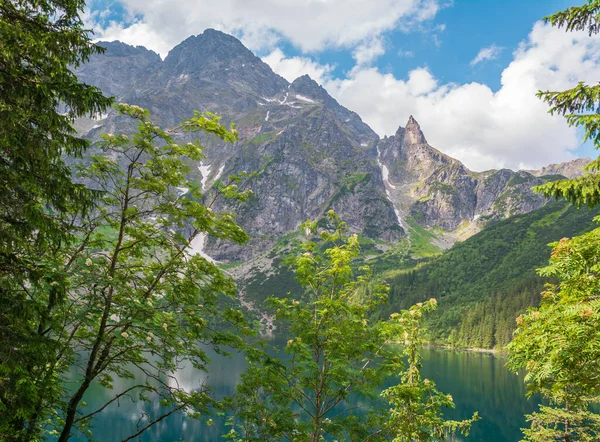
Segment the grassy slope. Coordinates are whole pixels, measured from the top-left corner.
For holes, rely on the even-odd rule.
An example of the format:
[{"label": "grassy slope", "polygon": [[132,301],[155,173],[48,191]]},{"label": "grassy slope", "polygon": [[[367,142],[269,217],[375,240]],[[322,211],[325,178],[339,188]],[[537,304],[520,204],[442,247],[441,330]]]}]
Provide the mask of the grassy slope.
[{"label": "grassy slope", "polygon": [[562,202],[555,202],[531,213],[511,218],[492,225],[465,241],[456,245],[441,256],[413,271],[404,272],[391,279],[390,305],[382,314],[386,314],[435,296],[441,303],[429,322],[431,340],[444,343],[451,332],[461,326],[461,321],[469,310],[486,301],[491,295],[499,293],[512,293],[518,290],[538,290],[543,283],[536,275],[535,270],[546,263],[551,252],[548,244],[564,237],[570,237],[590,230],[595,226],[592,219],[598,212],[584,208],[577,210]]}]

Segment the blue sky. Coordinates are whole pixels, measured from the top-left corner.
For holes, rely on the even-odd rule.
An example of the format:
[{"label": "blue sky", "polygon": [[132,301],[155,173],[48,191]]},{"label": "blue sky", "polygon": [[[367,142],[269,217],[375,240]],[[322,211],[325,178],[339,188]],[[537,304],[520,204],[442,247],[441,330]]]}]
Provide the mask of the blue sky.
[{"label": "blue sky", "polygon": [[382,136],[392,134],[411,114],[416,117],[430,143],[439,149],[458,158],[474,170],[505,167],[528,168],[596,154],[590,145],[581,145],[580,134],[560,117],[548,117],[545,105],[533,96],[538,89],[571,87],[578,80],[593,82],[600,80],[600,40],[583,33],[568,34],[539,23],[542,17],[578,3],[563,0],[220,0],[95,0],[89,3],[88,23],[101,39],[116,39],[155,50],[164,57],[172,47],[190,35],[197,35],[210,26],[234,34],[277,72],[290,81],[306,72],[320,83],[342,104],[355,111]]},{"label": "blue sky", "polygon": [[[441,81],[461,83],[475,81],[486,83],[495,91],[500,87],[500,76],[503,70],[511,61],[513,52],[521,41],[526,38],[535,22],[548,15],[573,5],[574,1],[556,0],[456,0],[450,5],[442,8],[432,21],[423,25],[422,29],[408,33],[398,29],[385,33],[384,40],[388,51],[374,63],[383,71],[392,73],[399,78],[406,77],[410,70],[426,65]],[[314,58],[323,64],[336,64],[336,75],[342,76],[355,65],[351,52],[343,48],[333,50],[327,50],[310,54]],[[495,45],[501,48],[497,59],[480,63],[474,68],[469,64],[483,47],[487,47]],[[302,51],[285,41],[281,46],[286,54],[292,56],[302,55]],[[259,51],[263,56],[265,51]]]}]

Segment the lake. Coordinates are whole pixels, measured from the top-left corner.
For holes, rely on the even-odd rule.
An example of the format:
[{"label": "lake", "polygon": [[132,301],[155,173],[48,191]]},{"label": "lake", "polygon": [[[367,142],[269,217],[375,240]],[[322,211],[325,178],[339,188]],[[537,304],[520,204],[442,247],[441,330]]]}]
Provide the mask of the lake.
[{"label": "lake", "polygon": [[[423,352],[423,377],[434,380],[439,390],[452,395],[457,409],[448,411],[447,416],[454,419],[469,418],[477,409],[482,419],[474,424],[471,435],[466,438],[456,438],[467,442],[512,442],[520,440],[520,427],[525,426],[524,415],[535,410],[535,401],[526,401],[522,374],[516,375],[506,370],[504,358],[488,353],[462,352],[427,347]],[[126,399],[104,410],[94,422],[94,433],[98,441],[120,441],[134,432],[141,412],[153,413],[157,411],[158,404],[142,403],[134,404]],[[236,383],[244,369],[245,363],[243,355],[235,353],[231,358],[215,357],[210,365],[208,375],[191,369],[178,372],[177,379],[181,386],[191,390],[206,381],[219,396],[233,394]],[[223,430],[222,422],[214,418],[215,424],[208,426],[202,421],[187,419],[180,416],[171,416],[143,434],[142,442],[202,441],[220,441]],[[110,398],[109,392],[94,386],[84,398],[92,410]],[[69,440],[76,441],[87,440],[82,436],[76,434]],[[130,382],[124,382],[120,385],[115,385],[115,393]]]}]

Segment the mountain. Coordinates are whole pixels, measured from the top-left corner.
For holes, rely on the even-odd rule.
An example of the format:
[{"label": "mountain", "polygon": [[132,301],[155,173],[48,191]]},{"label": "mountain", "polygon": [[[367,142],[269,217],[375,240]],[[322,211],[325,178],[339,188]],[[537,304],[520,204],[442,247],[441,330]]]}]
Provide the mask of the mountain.
[{"label": "mountain", "polygon": [[569,178],[574,178],[583,174],[585,166],[587,166],[592,160],[588,158],[580,158],[567,162],[556,164],[551,164],[538,170],[528,170],[528,172],[535,176],[554,175],[560,175]]},{"label": "mountain", "polygon": [[[207,135],[200,135],[207,158],[193,165],[192,179],[200,181],[208,199],[212,199],[214,182],[241,171],[258,172],[249,185],[256,195],[250,201],[234,208],[238,221],[252,236],[251,244],[242,247],[211,240],[199,246],[215,259],[226,262],[239,262],[262,256],[275,247],[281,238],[295,231],[304,220],[318,218],[329,209],[334,209],[348,224],[351,231],[382,247],[419,234],[434,247],[447,248],[456,241],[465,239],[492,222],[542,207],[548,202],[531,191],[531,187],[546,182],[545,172],[570,174],[578,165],[555,166],[537,171],[495,170],[477,173],[429,145],[417,122],[413,117],[392,136],[381,139],[353,112],[343,107],[312,79],[305,75],[290,83],[276,74],[237,39],[219,31],[208,29],[199,35],[190,37],[172,49],[164,60],[150,50],[117,42],[99,43],[106,48],[105,54],[94,56],[76,72],[82,81],[98,86],[108,95],[114,95],[117,100],[149,109],[154,119],[163,126],[172,127],[193,114],[193,110],[209,111],[222,116],[224,125],[235,121],[240,138],[234,145],[222,143]],[[78,129],[91,139],[97,139],[102,132],[134,131],[131,121],[112,112],[76,122]],[[231,208],[226,201],[217,200],[214,209]]]},{"label": "mountain", "polygon": [[[374,240],[394,242],[404,235],[385,191],[376,157],[377,135],[354,113],[341,106],[320,86],[306,75],[289,84],[232,36],[213,30],[207,30],[202,34],[189,38],[174,48],[163,61],[146,49],[129,47],[119,42],[101,43],[107,54],[93,57],[78,74],[83,81],[100,86],[106,93],[115,95],[118,100],[148,108],[153,117],[164,126],[174,126],[197,110],[222,114],[224,123],[235,122],[241,139],[233,146],[219,142],[208,136],[201,137],[207,158],[195,167],[195,176],[209,194],[215,180],[242,171],[259,171],[258,175],[250,184],[256,196],[251,201],[235,209],[240,224],[247,229],[253,239],[250,246],[241,247],[214,241],[206,245],[207,252],[217,260],[235,260],[246,259],[272,247],[280,236],[297,229],[304,220],[317,218],[328,209],[335,209],[348,224],[351,230]],[[87,136],[94,139],[102,132],[128,131],[121,118],[112,113],[89,129]]]},{"label": "mountain", "polygon": [[545,205],[547,201],[530,189],[555,178],[523,171],[515,172],[507,169],[478,172],[471,171],[460,162],[446,155],[429,145],[416,120],[411,115],[405,127],[400,127],[394,136],[383,138],[378,144],[379,160],[383,167],[385,182],[389,197],[404,218],[412,219],[423,227],[434,228],[439,240],[447,245],[471,236],[490,222],[529,212]]}]

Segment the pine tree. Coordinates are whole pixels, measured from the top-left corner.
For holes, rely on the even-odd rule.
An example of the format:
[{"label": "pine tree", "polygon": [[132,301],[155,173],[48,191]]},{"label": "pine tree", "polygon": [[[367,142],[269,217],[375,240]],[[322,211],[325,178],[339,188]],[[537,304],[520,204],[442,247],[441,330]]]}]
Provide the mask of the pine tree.
[{"label": "pine tree", "polygon": [[[509,346],[509,366],[516,371],[525,369],[529,394],[541,393],[550,403],[527,417],[531,427],[524,429],[525,441],[597,441],[600,437],[600,416],[589,411],[589,405],[600,402],[600,383],[597,376],[600,371],[600,280],[598,276],[600,261],[600,228],[571,239],[565,238],[555,244],[549,264],[540,274],[558,279],[558,284],[550,284],[543,295],[541,307],[519,317],[515,338]],[[570,125],[584,128],[586,140],[592,140],[596,148],[600,147],[600,86],[580,83],[575,87],[562,92],[542,91],[537,95],[551,105],[550,114],[563,114]],[[537,188],[544,196],[566,199],[576,206],[585,205],[592,207],[600,204],[600,157],[588,164],[585,175],[577,178],[552,182]],[[570,8],[546,18],[546,22],[569,31],[586,31],[591,35],[600,32],[600,0],[589,0],[585,5]]]},{"label": "pine tree", "polygon": [[51,268],[45,266],[47,256],[70,240],[69,221],[72,213],[82,213],[93,205],[93,195],[84,186],[73,183],[70,170],[65,163],[65,156],[80,156],[89,144],[77,136],[72,124],[75,118],[103,111],[113,102],[101,94],[99,89],[80,83],[72,70],[93,54],[101,52],[101,48],[91,43],[90,32],[84,29],[80,15],[86,3],[82,0],[2,0],[0,4],[0,297],[0,419],[0,437],[19,438],[28,420],[34,413],[39,393],[38,386],[26,380],[34,367],[40,366],[55,349],[46,329],[44,316],[53,308],[53,298],[32,296],[31,287],[41,283]]},{"label": "pine tree", "polygon": [[[584,128],[584,141],[591,140],[597,149],[600,145],[600,116],[598,112],[600,101],[600,84],[589,85],[580,81],[576,87],[563,91],[539,91],[537,96],[550,105],[549,114],[563,115],[570,126],[580,127]],[[592,207],[600,204],[600,174],[596,173],[600,170],[600,156],[586,166],[587,173],[579,177],[550,182],[535,189],[547,197],[564,198],[576,206],[585,205]],[[590,36],[600,32],[600,0],[588,0],[587,4],[580,6],[575,6],[545,18],[544,21],[567,31],[587,31]]]}]

